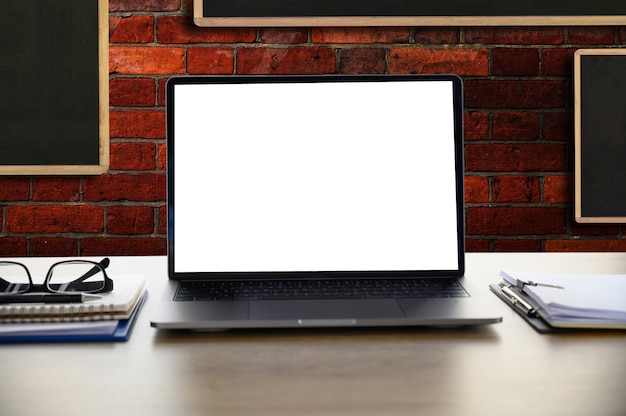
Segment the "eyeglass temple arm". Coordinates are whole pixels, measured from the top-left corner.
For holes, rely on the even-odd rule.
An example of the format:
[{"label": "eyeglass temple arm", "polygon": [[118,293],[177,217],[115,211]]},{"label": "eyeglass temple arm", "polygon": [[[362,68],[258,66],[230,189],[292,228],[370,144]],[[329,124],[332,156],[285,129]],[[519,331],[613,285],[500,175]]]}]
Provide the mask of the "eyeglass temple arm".
[{"label": "eyeglass temple arm", "polygon": [[[77,283],[80,283],[99,272],[100,270],[101,269],[96,266],[93,267],[93,268],[88,271],[82,276],[78,278],[73,282]],[[108,267],[110,263],[110,259],[109,258],[105,258],[98,263],[102,269],[103,270],[107,268]]]}]

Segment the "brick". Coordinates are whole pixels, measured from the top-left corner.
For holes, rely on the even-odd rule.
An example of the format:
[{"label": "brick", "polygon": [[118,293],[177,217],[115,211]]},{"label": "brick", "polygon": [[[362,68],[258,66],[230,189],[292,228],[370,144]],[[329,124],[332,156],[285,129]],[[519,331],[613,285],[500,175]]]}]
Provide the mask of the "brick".
[{"label": "brick", "polygon": [[147,206],[113,206],[108,208],[107,213],[107,230],[109,234],[116,235],[132,235],[151,234],[154,230],[154,208]]},{"label": "brick", "polygon": [[58,256],[73,257],[78,255],[78,239],[73,238],[41,237],[30,239],[30,255],[35,256]]},{"label": "brick", "polygon": [[14,237],[2,236],[0,239],[0,257],[22,257],[28,255],[27,248],[27,239],[24,237]]},{"label": "brick", "polygon": [[167,254],[167,242],[165,238],[155,237],[136,238],[120,237],[113,237],[111,238],[84,238],[81,242],[81,251],[80,255],[85,256],[102,256],[125,255],[163,255]]},{"label": "brick", "polygon": [[453,73],[462,76],[484,76],[488,75],[489,69],[489,55],[487,49],[453,49],[409,48],[392,48],[389,55],[389,72],[400,74],[406,73],[410,74],[429,73]]},{"label": "brick", "polygon": [[184,74],[185,66],[185,49],[177,47],[158,47],[136,46],[111,46],[109,50],[109,73],[114,74],[137,75],[157,75]]},{"label": "brick", "polygon": [[500,203],[518,202],[523,203],[540,202],[541,193],[540,182],[539,178],[534,176],[502,175],[492,178],[492,184],[493,202]]},{"label": "brick", "polygon": [[166,234],[168,225],[167,220],[167,208],[168,207],[164,206],[163,207],[159,207],[158,214],[158,216],[157,233],[162,234]]},{"label": "brick", "polygon": [[490,245],[490,241],[482,239],[466,238],[465,243],[465,250],[468,252],[487,252],[491,251]]},{"label": "brick", "polygon": [[304,28],[261,28],[260,31],[259,41],[264,44],[302,44],[308,42],[308,30]]},{"label": "brick", "polygon": [[360,44],[383,43],[405,43],[409,42],[410,32],[409,28],[399,27],[316,27],[311,29],[311,38],[313,43],[356,43]]},{"label": "brick", "polygon": [[465,102],[466,108],[504,108],[525,109],[548,108],[561,108],[565,106],[565,99],[566,91],[564,82],[559,80],[466,80],[465,85]]},{"label": "brick", "polygon": [[490,188],[489,184],[489,180],[487,177],[477,176],[466,176],[464,179],[464,197],[465,203],[480,203],[489,202]]},{"label": "brick", "polygon": [[159,146],[158,144],[157,159],[157,169],[161,170],[165,170],[166,168],[167,156],[167,152],[166,145],[164,144],[160,144]]},{"label": "brick", "polygon": [[543,114],[543,138],[547,140],[558,140],[572,142],[574,137],[573,128],[573,115],[571,111],[565,112],[554,112]]},{"label": "brick", "polygon": [[119,111],[110,111],[110,136],[113,138],[133,138],[156,139],[164,139],[166,134],[165,131],[165,110],[123,110]]},{"label": "brick", "polygon": [[111,80],[109,84],[110,94],[110,105],[114,107],[118,106],[123,107],[147,107],[155,105],[156,89],[156,85],[154,80],[146,78],[117,78]]},{"label": "brick", "polygon": [[13,201],[26,201],[30,199],[30,180],[28,177],[14,176],[0,176],[0,201],[8,202]]},{"label": "brick", "polygon": [[165,174],[159,173],[144,173],[142,174],[121,174],[111,175],[109,174],[85,178],[83,186],[83,200],[92,202],[109,201],[137,201],[142,202],[165,201],[166,185]]},{"label": "brick", "polygon": [[490,125],[489,114],[480,112],[469,111],[465,111],[464,116],[464,140],[487,140],[490,136]]},{"label": "brick", "polygon": [[104,231],[104,208],[97,206],[89,206],[75,205],[73,206],[10,206],[6,208],[6,226],[7,232],[12,233],[46,234],[53,233],[100,233]]},{"label": "brick", "polygon": [[559,144],[470,144],[466,145],[466,170],[472,172],[510,172],[541,171],[561,171],[567,169],[566,146]]},{"label": "brick", "polygon": [[154,42],[154,17],[143,15],[134,15],[130,16],[109,16],[109,39],[110,43],[149,43]]},{"label": "brick", "polygon": [[541,240],[524,239],[517,239],[513,240],[494,240],[494,252],[530,252],[541,251]]},{"label": "brick", "polygon": [[617,28],[617,40],[619,44],[623,44],[626,43],[626,26],[622,26]]},{"label": "brick", "polygon": [[428,45],[433,44],[439,44],[443,45],[460,43],[460,28],[444,27],[418,27],[414,29],[414,40],[416,44],[424,44]]},{"label": "brick", "polygon": [[544,177],[544,181],[543,202],[553,204],[564,203],[570,203],[573,201],[574,185],[573,177],[569,175],[553,175]]},{"label": "brick", "polygon": [[522,49],[516,48],[497,48],[492,51],[492,74],[498,76],[536,76],[539,72],[539,54],[537,50],[533,48],[526,48]]},{"label": "brick", "polygon": [[39,176],[33,178],[33,201],[76,202],[80,201],[80,178],[71,176],[70,177],[62,176]]},{"label": "brick", "polygon": [[572,240],[560,239],[562,240],[550,240],[546,241],[546,246],[545,251],[550,252],[626,252],[626,240],[622,239],[618,240],[582,240],[578,239]]},{"label": "brick", "polygon": [[543,76],[556,76],[571,77],[573,69],[573,60],[576,49],[550,48],[546,48],[541,51],[541,69],[540,74]]},{"label": "brick", "polygon": [[552,45],[563,44],[565,39],[563,29],[558,27],[550,28],[552,27],[470,27],[465,29],[465,43],[495,44],[522,45]]},{"label": "brick", "polygon": [[238,49],[237,74],[302,74],[306,75],[313,74],[327,74],[334,73],[336,68],[336,61],[334,49],[327,47],[295,47],[293,48],[242,48]]},{"label": "brick", "polygon": [[603,26],[599,27],[572,27],[568,28],[568,43],[576,45],[611,45],[615,43],[615,35],[614,28],[610,26]]},{"label": "brick", "polygon": [[109,0],[109,12],[124,11],[174,11],[180,9],[182,0]]},{"label": "brick", "polygon": [[162,44],[182,44],[205,43],[248,43],[255,42],[257,34],[254,28],[204,28],[199,27],[194,24],[191,16],[161,16],[157,22],[157,32],[158,42]]},{"label": "brick", "polygon": [[540,129],[539,116],[537,113],[525,112],[499,112],[494,114],[493,121],[493,140],[523,140],[528,141],[538,139],[540,135]]},{"label": "brick", "polygon": [[567,231],[566,210],[562,208],[524,207],[469,207],[467,213],[467,223],[466,227],[468,235],[518,236],[527,235],[540,235],[563,234]]},{"label": "brick", "polygon": [[156,145],[152,143],[142,143],[133,142],[129,143],[111,143],[110,146],[111,151],[110,156],[110,169],[115,170],[154,170],[156,167]]},{"label": "brick", "polygon": [[189,74],[200,75],[198,74],[215,75],[219,74],[226,75],[234,74],[235,62],[235,53],[233,48],[225,47],[193,47],[188,50],[187,69]]},{"label": "brick", "polygon": [[614,238],[620,236],[620,226],[617,224],[587,223],[581,224],[574,221],[571,226],[571,235],[576,237],[581,236],[603,236],[605,237],[610,236]]},{"label": "brick", "polygon": [[386,51],[383,49],[356,48],[354,49],[345,49],[340,51],[339,60],[339,67],[338,72],[342,74],[370,74],[385,73],[387,64],[386,61]]}]

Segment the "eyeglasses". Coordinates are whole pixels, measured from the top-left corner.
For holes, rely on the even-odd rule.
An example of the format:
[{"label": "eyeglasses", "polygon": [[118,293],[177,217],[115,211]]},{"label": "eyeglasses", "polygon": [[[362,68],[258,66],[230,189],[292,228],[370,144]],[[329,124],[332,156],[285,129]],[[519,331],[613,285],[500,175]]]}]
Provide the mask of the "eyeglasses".
[{"label": "eyeglasses", "polygon": [[7,294],[14,294],[34,292],[57,293],[75,292],[92,293],[98,293],[109,292],[113,290],[113,281],[107,276],[105,269],[110,263],[109,259],[105,258],[100,263],[86,260],[68,260],[55,263],[49,269],[43,284],[34,284],[30,272],[26,266],[19,262],[7,261],[0,261],[0,293]]}]

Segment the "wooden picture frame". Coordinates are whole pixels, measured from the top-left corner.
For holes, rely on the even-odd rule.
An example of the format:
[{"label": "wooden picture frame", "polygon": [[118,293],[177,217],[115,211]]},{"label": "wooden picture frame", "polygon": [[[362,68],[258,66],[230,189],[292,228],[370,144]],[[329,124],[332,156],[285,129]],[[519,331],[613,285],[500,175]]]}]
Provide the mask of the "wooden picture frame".
[{"label": "wooden picture frame", "polygon": [[626,145],[626,49],[582,49],[575,52],[574,63],[575,175],[575,220],[580,223],[626,223]]},{"label": "wooden picture frame", "polygon": [[0,145],[0,175],[102,174],[109,168],[109,76],[108,72],[109,48],[108,0],[65,0],[61,1],[39,0],[2,0],[0,7],[0,36],[7,41],[2,46],[4,63],[0,88],[3,92]]},{"label": "wooden picture frame", "polygon": [[515,2],[499,0],[328,0],[194,0],[194,21],[196,25],[206,27],[262,27],[347,26],[532,26],[579,25],[626,25],[626,4],[621,0],[527,0],[523,2]]}]

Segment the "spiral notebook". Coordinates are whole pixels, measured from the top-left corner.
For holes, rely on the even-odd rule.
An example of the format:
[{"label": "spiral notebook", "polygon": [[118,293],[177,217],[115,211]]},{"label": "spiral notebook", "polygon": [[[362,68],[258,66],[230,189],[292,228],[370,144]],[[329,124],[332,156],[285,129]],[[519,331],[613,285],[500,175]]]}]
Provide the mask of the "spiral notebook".
[{"label": "spiral notebook", "polygon": [[8,343],[73,342],[119,342],[128,341],[143,304],[149,293],[145,289],[139,298],[128,319],[113,320],[55,322],[37,323],[33,322],[23,323],[5,323],[0,326],[0,344]]},{"label": "spiral notebook", "polygon": [[144,276],[122,276],[114,279],[114,288],[112,292],[103,294],[102,299],[80,303],[56,304],[14,304],[0,305],[0,323],[54,322],[90,321],[103,320],[119,320],[128,319],[132,313],[144,290],[146,281]]}]

